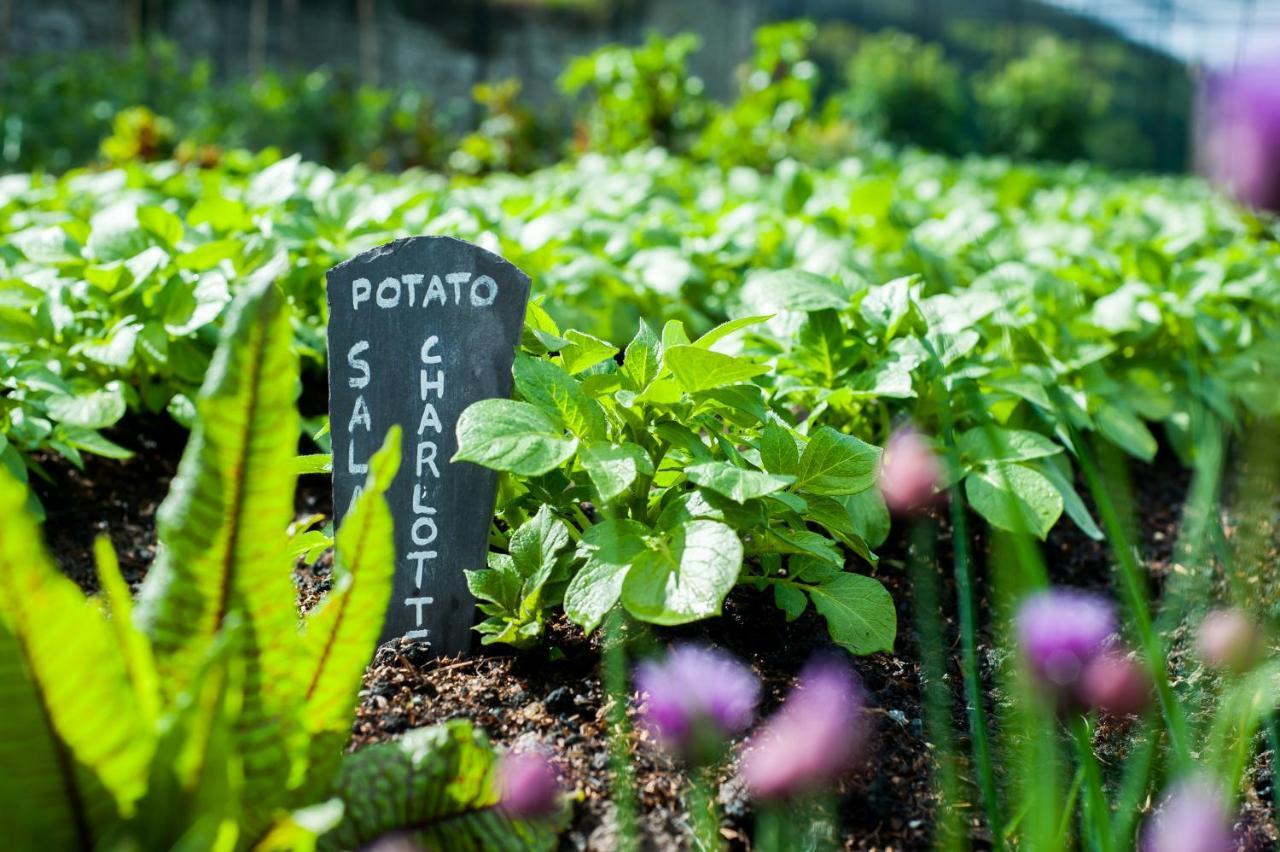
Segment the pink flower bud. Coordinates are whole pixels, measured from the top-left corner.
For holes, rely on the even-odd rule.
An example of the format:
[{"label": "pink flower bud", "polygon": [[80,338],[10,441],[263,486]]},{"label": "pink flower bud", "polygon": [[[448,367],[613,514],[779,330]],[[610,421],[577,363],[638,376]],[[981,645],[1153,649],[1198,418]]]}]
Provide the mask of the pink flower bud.
[{"label": "pink flower bud", "polygon": [[1016,615],[1016,633],[1023,653],[1031,669],[1044,685],[1059,690],[1071,689],[1076,686],[1087,664],[1102,651],[1105,642],[1116,630],[1114,611],[1110,603],[1098,595],[1067,588],[1055,588],[1036,593],[1022,602]]},{"label": "pink flower bud", "polygon": [[1203,94],[1202,119],[1198,134],[1199,149],[1197,154],[1200,170],[1244,204],[1265,210],[1280,211],[1280,63],[1247,68],[1228,74],[1210,76]]},{"label": "pink flower bud", "polygon": [[1262,636],[1256,624],[1248,614],[1238,609],[1224,609],[1210,612],[1202,622],[1197,632],[1197,650],[1203,661],[1213,668],[1239,673],[1249,670],[1259,662],[1262,655]]},{"label": "pink flower bud", "polygon": [[854,760],[866,737],[863,719],[864,702],[863,691],[854,672],[844,662],[820,661],[807,666],[781,708],[746,745],[741,767],[742,776],[752,795],[767,799],[784,798],[818,789],[836,779]]},{"label": "pink flower bud", "polygon": [[1236,848],[1230,829],[1230,819],[1223,797],[1214,784],[1204,778],[1194,778],[1178,784],[1165,800],[1160,810],[1150,822],[1144,834],[1142,848],[1144,852],[1230,852]]},{"label": "pink flower bud", "polygon": [[890,437],[882,455],[878,475],[878,484],[887,507],[895,514],[910,514],[918,511],[937,499],[937,491],[943,478],[942,466],[926,437],[912,427],[906,426],[895,431]]},{"label": "pink flower bud", "polygon": [[1139,715],[1151,705],[1153,685],[1146,669],[1131,657],[1117,651],[1107,651],[1096,656],[1085,665],[1080,680],[1078,698],[1085,707],[1096,709],[1105,714],[1115,716]]},{"label": "pink flower bud", "polygon": [[559,806],[560,785],[554,769],[546,756],[536,751],[504,754],[498,768],[498,780],[501,793],[501,809],[510,816],[517,818],[534,818],[554,813]]},{"label": "pink flower bud", "polygon": [[724,652],[695,645],[685,645],[673,648],[664,660],[646,662],[637,667],[635,684],[642,697],[639,714],[647,730],[665,747],[696,763],[710,762],[719,756],[724,740],[747,729],[753,722],[760,692],[759,681],[748,667]]}]

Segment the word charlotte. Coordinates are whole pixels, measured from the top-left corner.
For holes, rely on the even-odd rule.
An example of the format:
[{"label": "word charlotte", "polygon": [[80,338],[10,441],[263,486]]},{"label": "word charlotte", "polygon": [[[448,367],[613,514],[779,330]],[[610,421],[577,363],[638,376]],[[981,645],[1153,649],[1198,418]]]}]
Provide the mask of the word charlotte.
[{"label": "word charlotte", "polygon": [[[446,362],[451,349],[441,333],[425,333],[417,350],[417,422],[410,445],[413,462],[410,538],[412,548],[404,556],[414,565],[412,590],[403,600],[404,607],[412,609],[414,628],[404,634],[410,639],[430,639],[423,611],[434,603],[434,597],[425,593],[424,582],[429,576],[428,568],[440,555],[433,547],[439,535],[436,504],[441,494],[442,467],[447,457],[441,446],[447,430],[438,410],[446,399]],[[490,276],[455,271],[442,276],[411,273],[385,277],[375,285],[369,278],[354,279],[351,292],[353,309],[423,308],[436,304],[488,308],[498,296],[498,283]],[[349,438],[346,465],[348,474],[367,474],[368,456],[376,446],[375,435],[385,432],[386,423],[374,430],[374,414],[365,398],[377,378],[370,360],[365,356],[371,345],[369,339],[358,339],[345,353],[348,386],[357,392],[347,424]],[[352,496],[353,503],[362,490],[358,485]],[[404,424],[407,433],[412,424]]]}]

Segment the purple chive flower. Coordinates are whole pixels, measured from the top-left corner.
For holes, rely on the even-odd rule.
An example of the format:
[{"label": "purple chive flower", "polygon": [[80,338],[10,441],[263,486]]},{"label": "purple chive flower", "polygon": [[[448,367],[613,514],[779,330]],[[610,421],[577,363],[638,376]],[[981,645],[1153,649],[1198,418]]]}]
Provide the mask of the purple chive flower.
[{"label": "purple chive flower", "polygon": [[1123,716],[1138,715],[1146,711],[1151,704],[1153,687],[1151,679],[1145,667],[1129,655],[1116,651],[1105,651],[1093,657],[1084,667],[1077,696],[1083,705],[1111,716]]},{"label": "purple chive flower", "polygon": [[1202,120],[1198,135],[1198,160],[1201,171],[1245,204],[1264,210],[1280,211],[1280,63],[1242,69],[1233,73],[1210,77],[1203,93]]},{"label": "purple chive flower", "polygon": [[644,662],[636,668],[635,684],[642,697],[639,713],[645,726],[662,745],[696,762],[705,762],[717,756],[725,739],[747,729],[752,723],[760,693],[759,681],[749,668],[724,652],[694,645],[677,646],[660,662]]},{"label": "purple chive flower", "polygon": [[507,753],[502,757],[498,769],[498,780],[501,793],[501,809],[514,818],[534,818],[554,813],[559,806],[559,796],[561,789],[556,773],[546,755],[537,751]]},{"label": "purple chive flower", "polygon": [[896,514],[910,514],[928,505],[936,499],[938,488],[943,478],[942,467],[927,438],[913,427],[907,426],[895,431],[890,437],[881,459],[878,474],[878,485],[887,507]]},{"label": "purple chive flower", "polygon": [[1236,848],[1224,799],[1216,787],[1205,778],[1194,778],[1178,784],[1165,800],[1160,810],[1149,823],[1144,833],[1142,848],[1145,852],[1229,852]]},{"label": "purple chive flower", "polygon": [[1200,657],[1208,665],[1214,668],[1237,673],[1244,672],[1256,665],[1262,655],[1262,636],[1257,626],[1248,614],[1238,609],[1224,609],[1210,612],[1201,623],[1197,631],[1197,649]]},{"label": "purple chive flower", "polygon": [[1016,633],[1024,655],[1035,675],[1048,685],[1059,688],[1072,687],[1077,683],[1086,664],[1101,651],[1105,642],[1116,630],[1114,611],[1109,602],[1100,596],[1072,589],[1056,588],[1034,594],[1023,601],[1016,616]]},{"label": "purple chive flower", "polygon": [[866,738],[866,730],[863,723],[864,694],[856,675],[846,664],[831,659],[809,664],[801,673],[797,685],[787,697],[781,708],[747,744],[741,763],[741,774],[752,795],[765,799],[784,798],[815,790],[834,780],[852,763]]}]

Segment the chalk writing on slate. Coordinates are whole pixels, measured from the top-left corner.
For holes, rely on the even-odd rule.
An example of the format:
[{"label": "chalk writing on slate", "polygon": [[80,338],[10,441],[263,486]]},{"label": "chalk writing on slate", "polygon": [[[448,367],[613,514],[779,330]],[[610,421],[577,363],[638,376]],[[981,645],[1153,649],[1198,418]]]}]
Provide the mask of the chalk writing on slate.
[{"label": "chalk writing on slate", "polygon": [[366,480],[369,456],[378,449],[390,425],[400,424],[405,434],[401,467],[387,494],[394,520],[397,563],[393,590],[381,640],[403,636],[428,641],[434,654],[452,654],[469,648],[475,603],[466,586],[463,570],[484,567],[496,488],[496,473],[468,462],[449,462],[456,451],[456,421],[463,410],[476,400],[510,396],[512,365],[531,285],[528,276],[502,258],[468,242],[446,237],[413,237],[372,249],[330,269],[327,276],[330,407],[335,521],[339,525]]}]

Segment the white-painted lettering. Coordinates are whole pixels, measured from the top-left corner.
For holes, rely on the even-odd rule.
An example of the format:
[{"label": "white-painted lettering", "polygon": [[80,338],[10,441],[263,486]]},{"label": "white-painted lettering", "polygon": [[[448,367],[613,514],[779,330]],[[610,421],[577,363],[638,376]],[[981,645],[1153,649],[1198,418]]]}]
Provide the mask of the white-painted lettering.
[{"label": "white-painted lettering", "polygon": [[366,431],[372,432],[372,427],[370,411],[362,396],[357,396],[348,425],[348,432],[354,432],[357,426],[363,425]]},{"label": "white-painted lettering", "polygon": [[428,545],[434,541],[438,535],[438,528],[433,518],[429,516],[422,516],[415,519],[411,529],[411,534],[412,540],[415,545],[422,546]]},{"label": "white-painted lettering", "polygon": [[420,354],[421,362],[425,364],[435,364],[443,362],[442,356],[430,354],[432,349],[439,341],[438,336],[432,335],[424,341]]},{"label": "white-painted lettering", "polygon": [[417,431],[418,436],[423,435],[428,427],[432,428],[436,434],[443,434],[443,425],[434,406],[431,402],[427,402],[424,406],[423,411]]},{"label": "white-painted lettering", "polygon": [[416,475],[420,479],[423,475],[424,467],[429,467],[434,477],[439,478],[440,473],[435,462],[438,451],[438,447],[434,441],[420,441],[417,446]]},{"label": "white-painted lettering", "polygon": [[465,284],[471,279],[471,272],[456,272],[445,275],[445,280],[450,284],[454,285],[455,304],[461,304],[461,285]]},{"label": "white-painted lettering", "polygon": [[470,296],[471,305],[475,307],[484,307],[490,305],[495,301],[498,291],[498,287],[496,281],[488,275],[482,275],[472,282]]},{"label": "white-painted lettering", "polygon": [[433,299],[438,298],[442,306],[447,304],[447,297],[442,283],[438,275],[433,275],[427,287],[422,303],[425,308]]},{"label": "white-painted lettering", "polygon": [[355,474],[364,474],[368,472],[368,467],[367,463],[361,463],[357,464],[355,460],[355,447],[354,442],[348,443],[348,473]]},{"label": "white-painted lettering", "polygon": [[405,606],[414,606],[416,611],[416,625],[421,626],[423,622],[423,614],[422,610],[424,606],[432,604],[434,602],[432,597],[411,597],[405,599]]},{"label": "white-painted lettering", "polygon": [[[386,308],[392,308],[398,306],[401,296],[401,284],[400,279],[393,277],[386,277],[378,286],[376,296],[376,301],[379,307]],[[391,295],[386,295],[389,290]]]},{"label": "white-painted lettering", "polygon": [[420,370],[420,394],[423,401],[427,400],[429,390],[435,390],[438,398],[442,398],[444,391],[445,372],[441,369],[436,378],[432,379],[426,369]]},{"label": "white-painted lettering", "polygon": [[426,493],[426,487],[421,484],[416,484],[415,487],[412,507],[415,514],[422,514],[433,515],[437,512],[434,507],[424,504],[422,500]]},{"label": "white-painted lettering", "polygon": [[421,590],[423,581],[423,575],[426,561],[430,559],[435,559],[438,555],[436,551],[412,551],[407,556],[416,563],[415,572],[415,589]]},{"label": "white-painted lettering", "polygon": [[364,388],[369,384],[371,372],[368,360],[356,357],[361,353],[368,349],[370,345],[366,339],[357,342],[352,346],[347,354],[348,365],[354,369],[359,371],[362,375],[349,378],[349,387],[356,388]]},{"label": "white-painted lettering", "polygon": [[352,288],[352,296],[353,310],[358,310],[360,303],[369,300],[372,292],[372,286],[370,280],[366,278],[358,278],[353,281]]},{"label": "white-painted lettering", "polygon": [[408,306],[413,307],[415,303],[415,291],[416,285],[424,280],[424,275],[419,273],[409,273],[401,275],[401,279],[408,288]]}]

